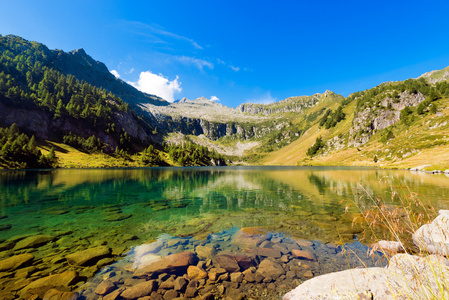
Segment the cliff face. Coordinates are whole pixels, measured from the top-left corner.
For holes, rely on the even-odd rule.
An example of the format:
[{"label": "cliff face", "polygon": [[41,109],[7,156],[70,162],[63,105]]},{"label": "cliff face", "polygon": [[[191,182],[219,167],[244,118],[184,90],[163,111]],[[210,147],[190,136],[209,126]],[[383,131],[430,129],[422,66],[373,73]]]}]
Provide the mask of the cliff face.
[{"label": "cliff face", "polygon": [[[109,146],[104,151],[113,151],[119,144],[118,138],[99,129],[95,129],[90,122],[70,117],[58,118],[54,119],[51,113],[35,108],[30,108],[26,109],[7,106],[0,102],[0,126],[5,127],[10,125],[16,123],[21,130],[31,135],[35,135],[38,138],[46,140],[59,140],[66,134],[71,133],[79,136],[86,137],[94,135]],[[113,120],[117,128],[125,130],[136,142],[146,145],[152,141],[152,136],[145,131],[138,123],[137,119],[129,112],[125,113],[114,113]]]},{"label": "cliff face", "polygon": [[400,120],[402,110],[406,107],[416,106],[420,103],[425,100],[425,96],[421,92],[411,93],[409,91],[405,91],[399,94],[399,99],[394,99],[387,96],[381,102],[380,106],[367,107],[356,113],[353,123],[349,133],[351,138],[348,144],[350,146],[360,146],[368,141],[375,131],[384,129],[396,123]]}]

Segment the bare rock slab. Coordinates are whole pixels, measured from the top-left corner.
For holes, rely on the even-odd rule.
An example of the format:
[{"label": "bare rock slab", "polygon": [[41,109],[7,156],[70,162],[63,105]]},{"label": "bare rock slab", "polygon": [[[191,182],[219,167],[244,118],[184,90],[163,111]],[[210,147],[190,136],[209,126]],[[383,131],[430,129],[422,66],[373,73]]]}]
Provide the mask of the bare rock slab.
[{"label": "bare rock slab", "polygon": [[361,296],[368,294],[372,295],[374,299],[443,299],[448,297],[448,293],[445,289],[442,295],[440,287],[445,285],[449,274],[449,260],[442,257],[434,255],[425,257],[420,257],[407,254],[397,254],[391,258],[388,268],[368,268],[352,269],[318,276],[303,283],[296,288],[285,295],[282,300],[310,299],[315,300],[346,299],[363,299]]},{"label": "bare rock slab", "polygon": [[85,250],[73,253],[66,256],[67,261],[72,265],[83,266],[95,265],[97,261],[101,259],[110,255],[111,251],[110,247],[104,246],[100,246],[98,247],[90,248]]}]

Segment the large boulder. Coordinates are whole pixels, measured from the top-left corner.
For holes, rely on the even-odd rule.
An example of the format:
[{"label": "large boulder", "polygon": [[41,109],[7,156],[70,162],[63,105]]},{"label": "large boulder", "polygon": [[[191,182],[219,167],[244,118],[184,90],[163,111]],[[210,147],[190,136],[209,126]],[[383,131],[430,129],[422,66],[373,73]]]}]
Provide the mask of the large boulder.
[{"label": "large boulder", "polygon": [[407,254],[397,254],[391,258],[388,268],[370,268],[352,269],[319,276],[304,282],[295,289],[286,294],[282,300],[310,299],[315,300],[348,299],[445,299],[449,296],[446,290],[442,291],[439,287],[446,285],[449,274],[449,261],[443,257],[434,255],[425,257],[414,256]]},{"label": "large boulder", "polygon": [[422,226],[413,234],[413,240],[416,246],[422,251],[428,252],[434,254],[439,254],[448,257],[449,251],[449,210],[439,210],[439,216],[430,223]]},{"label": "large boulder", "polygon": [[181,253],[174,254],[164,257],[162,257],[158,260],[142,268],[137,269],[134,273],[134,276],[141,277],[151,276],[154,273],[158,274],[163,273],[185,273],[189,265],[195,265],[198,261],[197,256],[192,252],[183,252]]}]

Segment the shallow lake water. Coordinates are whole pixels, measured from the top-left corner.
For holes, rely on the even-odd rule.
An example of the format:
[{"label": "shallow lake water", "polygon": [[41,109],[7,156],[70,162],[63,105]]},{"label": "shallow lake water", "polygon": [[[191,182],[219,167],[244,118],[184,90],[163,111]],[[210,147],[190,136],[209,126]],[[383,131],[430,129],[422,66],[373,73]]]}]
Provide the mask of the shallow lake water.
[{"label": "shallow lake water", "polygon": [[[401,207],[401,199],[413,193],[436,210],[449,208],[449,180],[446,176],[367,168],[289,167],[218,167],[210,168],[89,169],[38,171],[0,171],[0,299],[34,297],[43,298],[53,286],[44,280],[56,274],[72,274],[74,279],[59,286],[59,293],[76,291],[81,299],[98,299],[103,297],[132,299],[131,287],[151,282],[151,287],[146,290],[152,299],[176,297],[200,298],[209,295],[219,298],[275,298],[307,279],[322,274],[358,266],[385,265],[386,259],[379,253],[369,256],[369,244],[374,240],[364,222],[354,222],[365,210],[373,207],[381,198],[384,204],[393,207]],[[165,259],[178,258],[184,253],[190,253],[186,264],[162,268]],[[2,267],[2,261],[27,255],[32,254],[19,265]],[[152,265],[159,264],[160,269],[142,272]]]}]

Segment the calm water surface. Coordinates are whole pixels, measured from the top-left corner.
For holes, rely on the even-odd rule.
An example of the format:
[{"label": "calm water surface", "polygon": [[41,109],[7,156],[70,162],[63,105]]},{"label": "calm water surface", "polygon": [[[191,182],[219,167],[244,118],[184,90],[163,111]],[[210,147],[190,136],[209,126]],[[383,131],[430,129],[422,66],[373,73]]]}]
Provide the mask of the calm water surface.
[{"label": "calm water surface", "polygon": [[[359,215],[361,210],[372,207],[374,199],[381,197],[389,205],[398,207],[401,203],[394,194],[404,197],[412,192],[417,193],[423,202],[429,202],[436,209],[449,209],[449,178],[443,175],[416,174],[406,171],[398,171],[356,168],[300,167],[296,168],[258,167],[222,167],[218,168],[176,168],[63,170],[43,171],[0,171],[0,243],[17,242],[31,235],[40,234],[55,237],[53,241],[21,251],[33,253],[41,273],[37,275],[29,274],[32,279],[64,271],[72,268],[64,260],[65,255],[95,246],[106,245],[113,250],[115,255],[122,254],[109,262],[109,266],[115,261],[134,263],[140,259],[135,257],[139,246],[161,241],[164,246],[153,253],[160,256],[164,256],[182,251],[194,251],[198,245],[213,245],[216,253],[225,252],[254,251],[237,241],[240,232],[253,234],[257,230],[266,237],[263,249],[287,249],[293,241],[303,240],[314,241],[308,247],[318,258],[318,266],[312,266],[315,275],[349,267],[345,262],[340,262],[335,257],[326,267],[323,263],[342,251],[333,244],[345,244],[363,252],[370,241],[362,232],[365,228],[363,224],[354,226],[353,219]],[[84,276],[75,288],[86,290],[85,281],[98,282],[93,275],[106,272],[101,265],[87,271],[83,269],[78,271]],[[0,258],[18,254],[10,249],[1,249]],[[0,279],[5,286],[10,283],[7,277]],[[367,264],[376,264],[367,257]],[[297,273],[296,280],[305,279]]]}]

